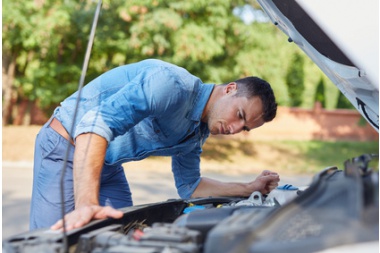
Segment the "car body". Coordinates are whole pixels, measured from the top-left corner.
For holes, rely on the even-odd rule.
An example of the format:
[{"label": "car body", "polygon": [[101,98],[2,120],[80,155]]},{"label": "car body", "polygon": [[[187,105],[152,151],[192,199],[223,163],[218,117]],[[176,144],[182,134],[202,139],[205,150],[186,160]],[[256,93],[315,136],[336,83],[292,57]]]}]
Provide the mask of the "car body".
[{"label": "car body", "polygon": [[268,15],[273,23],[289,37],[289,41],[298,45],[305,53],[331,80],[370,124],[378,131],[379,127],[379,73],[379,31],[378,18],[379,2],[375,0],[366,0],[360,4],[353,0],[342,1],[334,0],[311,1],[307,0],[275,0],[271,1],[257,0]]},{"label": "car body", "polygon": [[[73,230],[66,233],[45,229],[19,234],[3,240],[3,252],[135,252],[190,252],[218,253],[227,252],[349,252],[378,252],[379,224],[379,179],[377,169],[373,167],[372,161],[378,159],[378,154],[364,154],[358,157],[346,159],[344,168],[330,167],[323,168],[314,177],[310,185],[304,187],[284,185],[273,191],[266,197],[255,191],[250,198],[218,198],[178,199],[144,205],[122,208],[124,215],[121,219],[110,219],[94,221],[82,228]],[[364,33],[374,40],[368,45],[359,44],[359,51],[354,51],[357,47],[333,31],[332,20],[325,23],[326,19],[311,2],[324,2],[324,11],[337,3],[334,12],[339,16],[344,15],[349,1],[323,1],[259,0],[260,4],[273,23],[289,37],[289,41],[295,43],[316,63],[347,97],[369,123],[378,131],[378,61],[376,57],[379,37]],[[378,0],[359,2],[362,6],[370,2],[378,9]],[[368,19],[373,22],[372,17],[367,13],[361,18],[365,25]],[[369,38],[363,38],[364,42]]]}]

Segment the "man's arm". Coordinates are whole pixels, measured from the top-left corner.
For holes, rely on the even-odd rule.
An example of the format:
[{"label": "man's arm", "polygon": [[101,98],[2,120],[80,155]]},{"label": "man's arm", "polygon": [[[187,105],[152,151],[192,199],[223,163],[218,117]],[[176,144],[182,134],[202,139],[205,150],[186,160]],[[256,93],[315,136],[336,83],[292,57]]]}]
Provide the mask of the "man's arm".
[{"label": "man's arm", "polygon": [[254,191],[259,191],[264,194],[268,193],[278,186],[278,183],[280,179],[277,173],[265,170],[255,180],[247,183],[229,182],[223,182],[208,178],[202,177],[201,181],[193,193],[191,197],[195,198],[200,197],[208,197],[210,196],[215,197],[226,196],[224,197],[233,196],[249,197]]},{"label": "man's arm", "polygon": [[[66,229],[69,230],[83,226],[88,223],[93,219],[103,219],[108,217],[117,218],[122,218],[123,213],[110,207],[103,207],[99,206],[99,199],[100,177],[107,146],[107,141],[102,137],[96,134],[89,133],[79,135],[76,139],[76,143],[74,157],[74,167],[73,171],[74,177],[74,186],[75,210],[65,215],[65,221]],[[62,219],[51,227],[51,229],[61,229],[63,225]]]}]

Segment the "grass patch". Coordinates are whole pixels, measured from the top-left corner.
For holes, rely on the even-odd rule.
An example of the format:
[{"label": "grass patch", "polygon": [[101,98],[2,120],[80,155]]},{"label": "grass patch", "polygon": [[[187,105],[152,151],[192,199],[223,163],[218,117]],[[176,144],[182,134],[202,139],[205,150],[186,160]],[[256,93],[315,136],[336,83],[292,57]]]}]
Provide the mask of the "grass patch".
[{"label": "grass patch", "polygon": [[357,142],[337,141],[333,142],[321,141],[284,141],[277,144],[273,143],[273,149],[280,145],[282,150],[287,149],[295,150],[299,155],[297,163],[300,166],[295,170],[301,173],[309,173],[307,172],[315,173],[328,166],[336,166],[341,169],[343,169],[344,162],[349,159],[365,154],[379,154],[379,142]]},{"label": "grass patch", "polygon": [[[341,141],[256,141],[246,140],[209,138],[203,148],[202,161],[203,164],[213,163],[225,168],[230,167],[235,170],[243,172],[248,172],[254,170],[270,169],[280,173],[313,174],[329,166],[336,166],[340,169],[344,168],[344,162],[349,159],[365,154],[379,154],[379,141],[363,142]],[[376,163],[376,170],[378,170],[378,163]]]},{"label": "grass patch", "polygon": [[[346,160],[365,154],[379,154],[379,141],[366,142],[330,141],[254,141],[250,139],[222,138],[212,136],[208,139],[203,147],[203,152],[201,156],[201,170],[225,174],[251,174],[260,173],[263,169],[268,169],[283,174],[291,175],[302,174],[312,175],[328,167],[335,166],[342,170]],[[159,170],[160,167],[170,168],[171,164],[170,157],[150,157],[137,163],[144,163],[140,166],[129,162],[127,166],[139,166],[153,168]],[[378,170],[378,161],[371,163],[373,169]]]}]

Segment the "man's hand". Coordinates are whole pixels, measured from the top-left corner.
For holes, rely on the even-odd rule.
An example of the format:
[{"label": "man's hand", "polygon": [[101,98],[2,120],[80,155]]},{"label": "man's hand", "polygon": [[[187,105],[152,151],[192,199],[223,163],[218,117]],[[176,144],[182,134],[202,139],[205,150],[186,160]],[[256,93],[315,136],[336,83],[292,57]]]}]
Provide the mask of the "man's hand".
[{"label": "man's hand", "polygon": [[[65,215],[65,223],[66,231],[84,226],[92,220],[97,219],[104,219],[108,217],[115,218],[121,218],[123,213],[108,206],[104,207],[100,206],[98,200],[99,199],[100,177],[107,146],[107,140],[97,134],[89,133],[79,135],[76,139],[76,143],[74,157],[74,167],[73,171],[74,179],[74,193],[76,209],[73,211]],[[63,221],[59,219],[50,229],[57,230],[63,228]]]},{"label": "man's hand", "polygon": [[255,191],[259,191],[263,194],[267,194],[277,187],[280,180],[280,178],[278,174],[274,172],[272,172],[268,170],[264,170],[255,180],[250,183],[249,182],[249,187],[252,188],[252,192]]},{"label": "man's hand", "polygon": [[280,177],[277,173],[265,170],[253,181],[247,183],[231,182],[223,182],[216,180],[204,177],[203,176],[201,180],[191,197],[193,198],[214,196],[212,197],[224,196],[222,197],[231,196],[248,197],[255,191],[259,191],[263,194],[267,194],[271,191],[278,186],[278,182],[280,181]]},{"label": "man's hand", "polygon": [[[123,212],[120,211],[108,206],[105,207],[96,205],[88,206],[79,208],[65,215],[65,226],[67,231],[84,226],[92,220],[97,219],[113,218],[118,219],[123,216]],[[63,230],[63,223],[62,219],[54,224],[51,228],[53,230]]]}]

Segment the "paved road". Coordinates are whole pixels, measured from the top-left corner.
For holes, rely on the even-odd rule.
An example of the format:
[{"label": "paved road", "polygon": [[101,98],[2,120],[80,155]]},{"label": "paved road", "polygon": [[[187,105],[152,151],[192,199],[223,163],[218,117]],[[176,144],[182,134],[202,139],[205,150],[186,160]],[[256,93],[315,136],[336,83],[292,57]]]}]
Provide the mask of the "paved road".
[{"label": "paved road", "polygon": [[[32,162],[9,162],[3,161],[2,168],[2,239],[28,231],[29,223],[29,211],[32,183]],[[173,177],[170,170],[158,171],[128,168],[126,172],[133,195],[134,204],[139,204],[160,202],[170,198],[178,198],[174,184]],[[213,173],[205,173],[204,176],[224,181],[238,181],[245,182],[256,175],[248,175],[231,176]],[[292,184],[298,186],[308,185],[311,181],[311,177],[305,176],[289,177],[281,175],[281,184]]]}]

